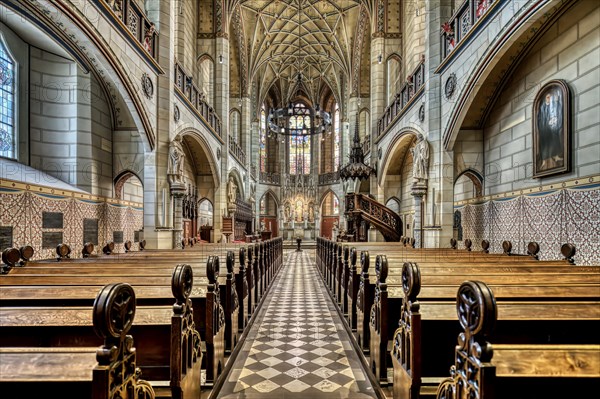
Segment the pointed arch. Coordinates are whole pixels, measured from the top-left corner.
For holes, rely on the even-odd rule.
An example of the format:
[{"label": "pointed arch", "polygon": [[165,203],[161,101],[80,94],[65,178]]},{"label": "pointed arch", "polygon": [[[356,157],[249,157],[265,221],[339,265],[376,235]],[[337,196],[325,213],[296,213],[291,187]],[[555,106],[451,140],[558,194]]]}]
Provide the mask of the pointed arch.
[{"label": "pointed arch", "polygon": [[195,166],[202,166],[200,164],[203,160],[208,164],[212,177],[213,177],[214,187],[220,187],[220,182],[219,165],[212,152],[211,147],[201,132],[194,128],[189,128],[189,126],[175,136],[180,136],[182,140],[187,144],[194,157]]},{"label": "pointed arch", "polygon": [[398,133],[391,141],[389,145],[387,145],[387,150],[382,159],[380,170],[378,177],[378,183],[381,187],[385,182],[385,178],[387,175],[393,157],[399,149],[405,146],[409,146],[416,140],[417,136],[420,132],[415,129],[409,128],[405,128]]},{"label": "pointed arch", "polygon": [[138,174],[133,171],[129,169],[125,169],[117,175],[114,179],[114,194],[115,198],[120,199],[124,199],[125,190],[124,190],[126,182],[132,178],[137,179],[143,188],[143,181]]},{"label": "pointed arch", "polygon": [[260,200],[261,201],[265,198],[267,198],[267,195],[270,195],[273,199],[278,209],[281,206],[280,201],[275,192],[270,188],[266,190],[261,197]]}]

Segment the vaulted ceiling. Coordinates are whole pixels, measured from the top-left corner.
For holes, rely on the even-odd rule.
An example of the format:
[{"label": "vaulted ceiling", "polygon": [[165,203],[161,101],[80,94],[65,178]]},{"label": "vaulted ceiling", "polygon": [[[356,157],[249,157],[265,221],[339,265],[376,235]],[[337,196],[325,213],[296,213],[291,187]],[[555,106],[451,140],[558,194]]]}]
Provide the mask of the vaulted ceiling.
[{"label": "vaulted ceiling", "polygon": [[232,82],[233,94],[247,95],[253,92],[261,103],[264,99],[278,107],[301,97],[312,105],[318,103],[324,106],[333,96],[339,101],[348,87],[348,83],[360,62],[364,47],[370,39],[369,8],[364,0],[241,0],[230,9],[231,78],[239,82],[239,87]]}]

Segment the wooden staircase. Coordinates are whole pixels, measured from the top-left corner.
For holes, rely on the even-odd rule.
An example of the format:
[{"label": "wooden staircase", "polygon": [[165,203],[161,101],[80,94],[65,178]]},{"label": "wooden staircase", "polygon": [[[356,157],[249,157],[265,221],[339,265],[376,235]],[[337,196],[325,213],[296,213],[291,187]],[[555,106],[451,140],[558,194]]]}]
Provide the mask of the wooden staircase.
[{"label": "wooden staircase", "polygon": [[368,229],[371,225],[378,229],[382,234],[387,242],[393,241],[398,242],[402,235],[402,222],[400,217],[391,209],[364,194],[350,193],[346,195],[346,209],[345,214],[348,221],[349,231],[354,231],[355,241],[367,241],[367,233]]}]

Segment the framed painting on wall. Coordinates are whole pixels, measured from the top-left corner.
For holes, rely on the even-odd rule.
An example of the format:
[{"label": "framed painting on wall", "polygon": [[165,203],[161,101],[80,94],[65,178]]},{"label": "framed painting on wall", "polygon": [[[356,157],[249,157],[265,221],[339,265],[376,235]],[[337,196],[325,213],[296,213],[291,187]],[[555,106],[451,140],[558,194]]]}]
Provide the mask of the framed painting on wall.
[{"label": "framed painting on wall", "polygon": [[538,178],[568,172],[570,168],[570,150],[571,120],[570,91],[566,82],[562,80],[553,80],[546,83],[538,92],[534,100],[532,117],[533,127],[533,177]]}]

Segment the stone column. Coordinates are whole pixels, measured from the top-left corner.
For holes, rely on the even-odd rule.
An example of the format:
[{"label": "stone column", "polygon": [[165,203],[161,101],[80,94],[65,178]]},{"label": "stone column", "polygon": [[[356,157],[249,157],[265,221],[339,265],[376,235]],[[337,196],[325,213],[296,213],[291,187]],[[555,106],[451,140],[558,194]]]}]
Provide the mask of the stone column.
[{"label": "stone column", "polygon": [[173,249],[182,249],[182,235],[183,229],[182,206],[182,199],[185,194],[186,190],[185,184],[181,183],[171,183],[170,188],[171,195],[173,196],[173,204],[174,202],[173,211]]},{"label": "stone column", "polygon": [[147,148],[144,158],[144,238],[149,249],[162,248],[160,249],[172,248],[172,234],[169,225],[169,200],[167,174],[168,150],[171,139],[170,132],[174,130],[173,111],[174,96],[173,85],[173,75],[175,36],[175,2],[148,0],[146,3],[149,17],[155,24],[160,36],[159,42],[158,61],[165,73],[157,78],[154,96],[157,96],[157,108],[162,111],[158,113],[156,124],[156,145],[153,151]]},{"label": "stone column", "polygon": [[215,41],[215,48],[216,52],[215,57],[219,61],[215,64],[215,110],[221,121],[222,125],[222,130],[221,137],[224,143],[221,147],[220,168],[221,175],[220,186],[215,188],[214,209],[215,214],[214,221],[214,241],[217,242],[222,238],[222,215],[227,212],[227,196],[226,189],[228,180],[229,158],[228,144],[229,130],[229,64],[230,60],[228,35],[224,32],[219,32]]},{"label": "stone column", "polygon": [[427,192],[427,184],[420,182],[415,182],[411,188],[411,193],[414,198],[414,225],[413,236],[415,240],[415,248],[424,248],[423,231],[423,225],[421,221],[423,213],[423,196],[425,196]]},{"label": "stone column", "polygon": [[[371,64],[370,95],[371,141],[371,150],[369,160],[374,167],[378,162],[378,148],[374,145],[375,133],[377,130],[377,122],[385,109],[386,103],[385,93],[386,93],[385,65],[384,61],[386,57],[385,52],[385,38],[379,33],[373,36],[371,43]],[[370,180],[370,192],[378,202],[384,203],[384,193],[383,188],[379,186],[378,181],[376,176],[372,176]]]}]

